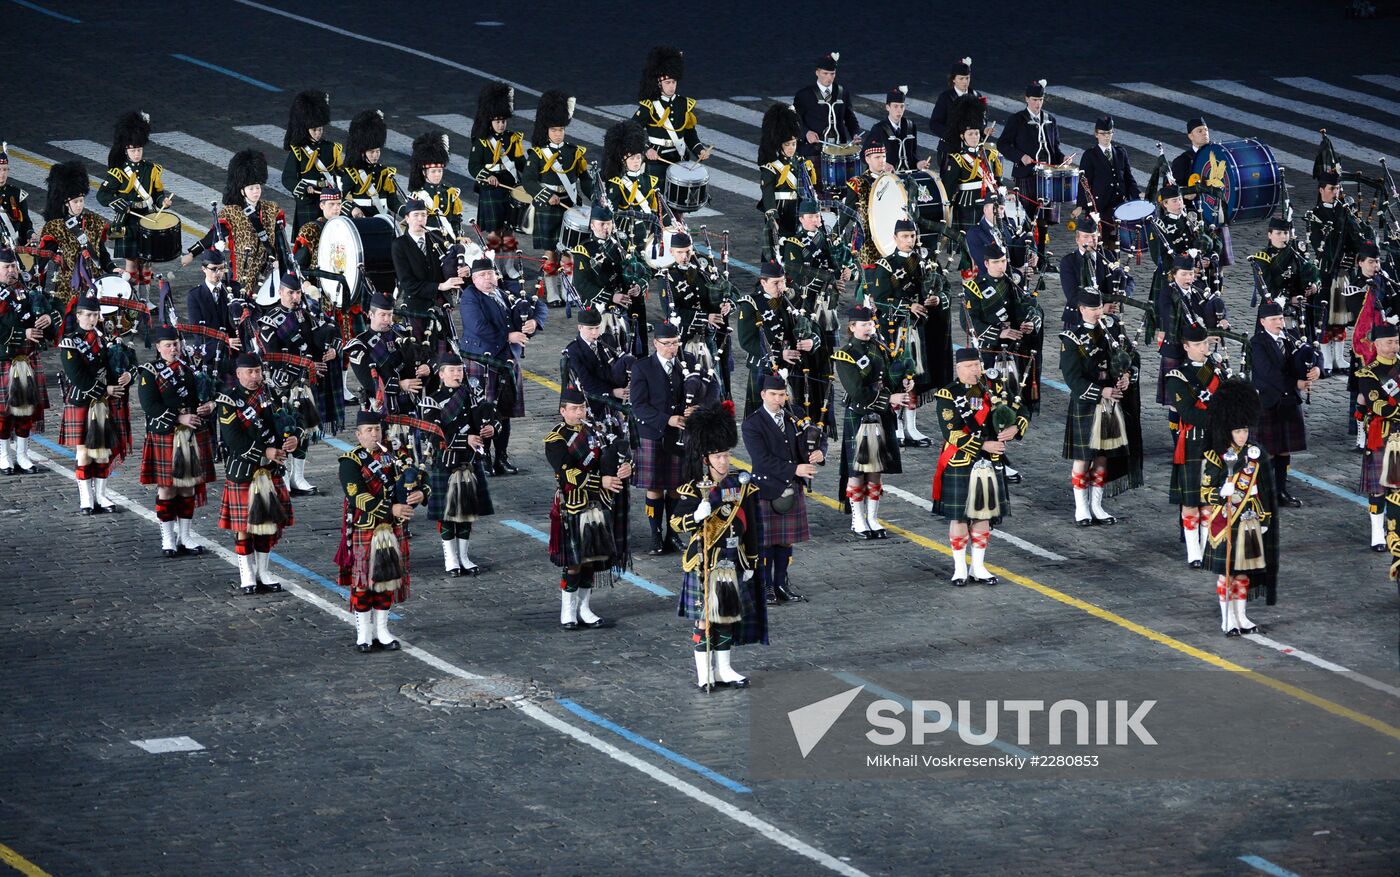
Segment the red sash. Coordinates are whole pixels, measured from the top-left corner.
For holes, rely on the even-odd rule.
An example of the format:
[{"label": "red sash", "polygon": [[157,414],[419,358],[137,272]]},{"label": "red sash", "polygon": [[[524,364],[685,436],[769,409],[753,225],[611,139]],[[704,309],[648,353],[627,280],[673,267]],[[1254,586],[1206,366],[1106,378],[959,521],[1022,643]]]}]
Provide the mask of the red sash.
[{"label": "red sash", "polygon": [[[1173,464],[1186,464],[1185,450],[1188,433],[1194,428],[1184,420],[1180,420],[1178,424],[1178,435],[1173,457]],[[1215,372],[1207,389],[1213,395],[1219,386],[1220,380],[1219,372]],[[1207,409],[1207,404],[1202,402],[1198,396],[1194,403],[1196,408],[1203,410]]]},{"label": "red sash", "polygon": [[[941,497],[942,481],[944,473],[958,449],[952,442],[951,435],[938,459],[932,485],[932,497],[933,501],[939,501]],[[984,404],[980,410],[973,415],[973,421],[979,428],[983,425],[991,410],[989,397],[984,391],[983,398]],[[958,433],[971,436],[971,431],[965,427]]]}]

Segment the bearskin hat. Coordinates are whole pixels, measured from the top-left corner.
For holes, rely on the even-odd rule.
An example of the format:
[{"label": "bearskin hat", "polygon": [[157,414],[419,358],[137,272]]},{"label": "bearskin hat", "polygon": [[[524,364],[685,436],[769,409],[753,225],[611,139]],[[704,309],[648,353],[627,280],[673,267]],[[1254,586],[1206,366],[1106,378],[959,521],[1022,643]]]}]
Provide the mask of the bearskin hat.
[{"label": "bearskin hat", "polygon": [[987,105],[986,98],[980,95],[969,93],[955,100],[948,114],[948,125],[945,135],[945,140],[953,145],[956,150],[962,142],[962,133],[971,128],[984,129],[987,123]]},{"label": "bearskin hat", "polygon": [[1214,394],[1209,404],[1208,414],[1211,448],[1220,454],[1229,448],[1232,442],[1231,434],[1234,429],[1256,427],[1261,411],[1261,404],[1258,392],[1250,381],[1234,377],[1226,381]]},{"label": "bearskin hat", "polygon": [[734,448],[738,442],[738,433],[731,404],[718,403],[701,407],[686,419],[683,475],[687,480],[698,478],[705,474],[704,456]]},{"label": "bearskin hat", "polygon": [[664,76],[681,81],[684,70],[683,52],[671,46],[655,46],[648,52],[639,87],[639,100],[650,100],[658,98],[660,94],[658,79]]},{"label": "bearskin hat", "polygon": [[254,149],[246,149],[235,154],[229,162],[223,200],[226,205],[243,205],[242,189],[253,184],[266,184],[268,179],[267,162],[262,152]]},{"label": "bearskin hat", "polygon": [[89,183],[87,171],[82,162],[77,160],[55,164],[50,168],[47,181],[46,219],[66,219],[68,215],[65,204],[69,199],[89,193]]},{"label": "bearskin hat", "polygon": [[409,186],[411,190],[418,190],[425,184],[424,169],[429,166],[446,166],[449,160],[449,139],[447,134],[441,131],[434,130],[421,135],[414,139],[412,146]]},{"label": "bearskin hat", "polygon": [[794,108],[785,103],[775,103],[768,108],[763,117],[758,152],[758,164],[766,164],[780,157],[782,143],[801,136],[801,121]]},{"label": "bearskin hat", "polygon": [[108,159],[108,167],[119,167],[125,163],[126,159],[125,149],[132,146],[144,147],[148,144],[151,129],[149,115],[143,112],[134,111],[123,114],[115,124],[112,146]]},{"label": "bearskin hat", "polygon": [[284,137],[284,149],[289,150],[294,146],[306,146],[311,142],[307,133],[309,129],[328,125],[330,121],[329,97],[327,93],[318,91],[303,91],[295,97],[291,106],[286,131]]},{"label": "bearskin hat", "polygon": [[364,152],[374,149],[383,149],[387,138],[387,127],[381,110],[364,110],[355,116],[349,126],[345,152],[345,164],[354,167],[364,167]]},{"label": "bearskin hat", "polygon": [[605,133],[602,172],[602,179],[607,180],[625,173],[625,159],[628,155],[645,153],[647,146],[646,133],[638,123],[628,120],[613,124]]},{"label": "bearskin hat", "polygon": [[514,89],[503,82],[493,82],[484,86],[478,94],[476,113],[474,117],[471,135],[473,139],[486,138],[492,134],[491,124],[494,119],[501,118],[509,119],[513,116],[514,104]]},{"label": "bearskin hat", "polygon": [[548,128],[567,126],[572,119],[575,103],[574,98],[559,90],[549,90],[539,97],[532,137],[532,144],[537,147],[547,145],[549,141]]}]

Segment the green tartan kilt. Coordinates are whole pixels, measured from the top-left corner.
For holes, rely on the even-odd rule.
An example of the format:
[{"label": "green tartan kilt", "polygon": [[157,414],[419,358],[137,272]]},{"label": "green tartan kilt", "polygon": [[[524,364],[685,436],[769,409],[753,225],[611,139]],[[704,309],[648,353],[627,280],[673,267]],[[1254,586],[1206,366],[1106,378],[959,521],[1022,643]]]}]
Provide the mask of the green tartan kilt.
[{"label": "green tartan kilt", "polygon": [[[969,522],[967,512],[973,464],[960,467],[948,466],[944,471],[939,499],[933,500],[931,511],[934,515],[952,521]],[[993,469],[1001,513],[989,521],[993,526],[999,525],[1005,517],[1009,516],[1009,494],[1004,468],[996,465]]]},{"label": "green tartan kilt", "polygon": [[[478,188],[478,200],[477,221],[479,226],[484,233],[499,231],[506,226],[514,228],[519,220],[518,204],[510,194],[510,190],[499,186],[483,185]],[[536,210],[536,222],[538,223],[540,213]]]},{"label": "green tartan kilt", "polygon": [[[113,246],[113,258],[119,259],[139,260],[139,216],[128,213],[121,222],[119,228],[114,227],[112,240]],[[120,231],[121,236],[115,236]]]},{"label": "green tartan kilt", "polygon": [[537,250],[554,250],[558,248],[558,243],[566,210],[563,206],[552,205],[535,205],[534,212],[532,238],[533,247]]},{"label": "green tartan kilt", "polygon": [[[1065,460],[1091,462],[1100,456],[1111,458],[1131,455],[1131,443],[1110,451],[1100,451],[1093,448],[1095,414],[1100,403],[1090,404],[1078,401],[1071,401],[1067,413],[1065,434],[1062,455]],[[1125,425],[1128,419],[1125,411]]]},{"label": "green tartan kilt", "polygon": [[1173,464],[1170,482],[1169,497],[1170,503],[1177,506],[1198,507],[1203,505],[1201,498],[1201,488],[1203,457],[1207,443],[1202,430],[1202,436],[1198,438],[1188,435],[1185,450],[1185,463]]}]

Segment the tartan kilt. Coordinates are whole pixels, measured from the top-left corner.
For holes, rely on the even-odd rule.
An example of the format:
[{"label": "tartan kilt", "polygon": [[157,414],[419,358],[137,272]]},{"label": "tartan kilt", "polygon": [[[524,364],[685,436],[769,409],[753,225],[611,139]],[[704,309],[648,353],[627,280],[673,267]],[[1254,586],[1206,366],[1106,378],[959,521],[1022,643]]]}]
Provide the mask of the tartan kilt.
[{"label": "tartan kilt", "polygon": [[[497,400],[501,399],[502,377],[500,368],[465,358],[464,365],[466,377],[477,379],[487,399]],[[509,412],[498,411],[498,416],[514,418],[525,416],[523,376],[517,364],[513,374],[514,392],[514,401]]]},{"label": "tartan kilt", "polygon": [[[760,591],[762,587],[759,576],[756,572],[748,582],[739,581],[738,585],[741,607],[741,620],[733,625],[733,645],[745,645],[757,643],[768,644],[768,622],[765,602]],[[682,586],[678,601],[678,616],[694,621],[702,619],[703,586],[697,573],[689,572],[683,574]]]},{"label": "tartan kilt", "polygon": [[1301,406],[1290,406],[1279,405],[1272,408],[1263,408],[1254,431],[1255,438],[1268,454],[1272,456],[1306,450],[1307,446],[1305,421]]},{"label": "tartan kilt", "polygon": [[1381,496],[1389,492],[1389,489],[1381,485],[1381,478],[1385,454],[1384,446],[1378,450],[1367,450],[1363,457],[1359,492],[1364,496],[1368,497]]},{"label": "tartan kilt", "polygon": [[[566,209],[562,206],[536,205],[534,209],[532,240],[534,248],[539,251],[557,249]],[[483,230],[489,230],[483,225]]]},{"label": "tartan kilt", "polygon": [[615,568],[621,569],[628,565],[625,505],[625,489],[614,500],[618,505],[615,509],[600,502],[594,503],[603,513],[605,527],[612,535],[615,548],[614,553],[605,560],[587,559],[584,555],[581,513],[565,513],[562,508],[562,496],[556,491],[550,513],[550,540],[548,546],[550,561],[560,567],[580,567],[585,571],[597,572]]},{"label": "tartan kilt", "polygon": [[[478,190],[477,222],[483,232],[488,233],[501,230],[505,225],[513,228],[519,223],[519,209],[525,205],[520,205],[510,196],[510,190],[499,186],[481,185]],[[538,210],[535,221],[539,222]]]},{"label": "tartan kilt", "polygon": [[[43,412],[50,407],[45,374],[38,354],[28,354],[28,358],[35,375],[38,398],[32,418],[34,431],[42,432],[44,421]],[[0,359],[0,418],[9,417],[8,408],[10,373],[13,358]]]},{"label": "tartan kilt", "polygon": [[[1092,448],[1095,415],[1100,403],[1090,404],[1078,401],[1071,401],[1068,408],[1062,455],[1065,460],[1091,462],[1100,456],[1111,458],[1129,456],[1132,452],[1131,442],[1111,451],[1099,451]],[[1127,421],[1129,412],[1124,410],[1124,420]],[[1120,399],[1119,406],[1124,405]]]},{"label": "tartan kilt", "polygon": [[[173,488],[173,457],[175,433],[163,434],[146,433],[143,444],[139,483],[161,487]],[[212,440],[208,430],[202,428],[194,431],[194,440],[199,453],[202,472],[201,483],[195,494],[201,498],[198,504],[203,504],[203,485],[214,481],[216,476],[214,464]]]},{"label": "tartan kilt", "polygon": [[[841,491],[844,496],[846,478],[863,474],[855,471],[854,460],[856,435],[861,425],[861,420],[865,413],[864,409],[857,409],[847,406],[844,416],[842,435]],[[889,452],[892,462],[881,474],[902,474],[902,465],[899,444],[895,436],[895,420],[892,410],[882,412],[881,422],[888,440]]]},{"label": "tartan kilt", "polygon": [[[429,519],[441,522],[446,511],[446,500],[451,476],[457,467],[451,468],[436,465],[432,465],[429,470],[429,480],[430,494],[428,498],[427,513]],[[476,476],[476,506],[467,513],[481,517],[488,516],[495,513],[489,490],[489,480],[484,463],[484,456],[480,456],[471,466]]]},{"label": "tartan kilt", "polygon": [[[370,576],[371,544],[376,528],[350,530],[348,545],[351,558],[349,588],[353,591],[361,592],[374,590]],[[394,526],[393,530],[398,542],[404,573],[399,581],[399,585],[391,592],[395,604],[405,602],[410,594],[410,585],[409,540],[402,526]]]},{"label": "tartan kilt", "polygon": [[114,223],[109,239],[113,245],[112,253],[115,259],[121,259],[140,260],[139,243],[139,230],[140,226],[139,217],[128,213],[119,226]]},{"label": "tartan kilt", "polygon": [[1203,463],[1204,439],[1197,443],[1188,439],[1185,463],[1173,464],[1169,492],[1169,502],[1174,505],[1189,507],[1199,507],[1204,505],[1201,498],[1201,486]]},{"label": "tartan kilt", "polygon": [[[948,520],[968,522],[967,509],[973,464],[960,467],[946,466],[942,477],[940,498],[932,501],[932,513]],[[1001,514],[990,519],[990,523],[994,526],[1000,525],[1003,519],[1009,516],[1009,502],[1010,496],[1003,466],[994,466],[993,471],[1000,504]]]},{"label": "tartan kilt", "polygon": [[780,514],[773,509],[770,501],[760,499],[758,503],[761,523],[760,536],[761,544],[765,546],[787,546],[811,540],[804,490],[799,486],[796,493],[796,502],[794,507],[785,514]]},{"label": "tartan kilt", "polygon": [[[109,415],[116,427],[118,438],[118,447],[112,449],[111,462],[116,463],[124,459],[132,444],[129,403],[123,398],[109,398]],[[64,408],[59,437],[60,446],[77,447],[85,438],[88,410],[88,406],[69,403]]]},{"label": "tartan kilt", "polygon": [[643,437],[640,440],[640,446],[635,456],[633,484],[639,488],[651,490],[672,490],[680,486],[684,481],[682,477],[682,455],[679,451],[665,447],[665,440],[654,440]]},{"label": "tartan kilt", "polygon": [[[219,528],[236,532],[246,532],[248,528],[248,519],[251,482],[241,484],[226,480],[221,500],[218,521]],[[282,475],[272,476],[274,492],[286,511],[288,519],[282,529],[284,530],[294,524],[294,513],[290,494]],[[278,536],[273,536],[274,540],[280,537],[280,530]]]}]

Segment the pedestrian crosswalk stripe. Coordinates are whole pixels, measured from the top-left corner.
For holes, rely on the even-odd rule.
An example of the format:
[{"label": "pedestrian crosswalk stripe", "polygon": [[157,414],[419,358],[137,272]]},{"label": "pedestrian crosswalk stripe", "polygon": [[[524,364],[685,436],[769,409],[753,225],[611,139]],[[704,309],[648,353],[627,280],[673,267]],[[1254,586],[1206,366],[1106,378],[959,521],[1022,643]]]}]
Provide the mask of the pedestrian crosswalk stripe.
[{"label": "pedestrian crosswalk stripe", "polygon": [[1357,77],[1358,79],[1393,90],[1400,91],[1400,77],[1389,75],[1362,75]]},{"label": "pedestrian crosswalk stripe", "polygon": [[[171,171],[167,168],[163,170],[162,178],[166,192],[175,196],[197,207],[207,208],[211,201],[220,201],[221,193],[205,185]],[[105,168],[109,150],[108,146],[89,140],[50,141],[50,145],[68,151],[99,164]]]},{"label": "pedestrian crosswalk stripe", "polygon": [[[1276,77],[1277,81],[1303,90],[1384,111],[1392,117],[1400,117],[1400,103],[1366,93],[1340,87],[1309,77]],[[1359,130],[1378,133],[1382,130],[1374,121],[1362,120],[1363,126]],[[1387,136],[1394,140],[1400,141],[1400,135],[1390,132]],[[1400,79],[1396,79],[1396,85],[1400,87]],[[1387,128],[1383,130],[1392,132],[1395,130]]]},{"label": "pedestrian crosswalk stripe", "polygon": [[[1291,111],[1316,120],[1319,128],[1347,127],[1363,133],[1400,141],[1400,129],[1394,128],[1328,107],[1324,107],[1274,95],[1230,80],[1197,80],[1196,84],[1242,99]],[[1313,80],[1281,80],[1287,84],[1294,82],[1310,82],[1320,86],[1324,84]],[[1400,104],[1395,104],[1396,112],[1400,112]]]},{"label": "pedestrian crosswalk stripe", "polygon": [[[235,152],[180,131],[170,132],[152,133],[151,140],[163,147],[209,164],[225,171]],[[270,178],[268,186],[280,195],[289,197],[287,190],[281,186],[280,181]]]},{"label": "pedestrian crosswalk stripe", "polygon": [[282,145],[285,131],[283,127],[271,125],[250,125],[248,126],[238,126],[234,129],[250,136],[274,147],[278,150],[282,150]]}]

